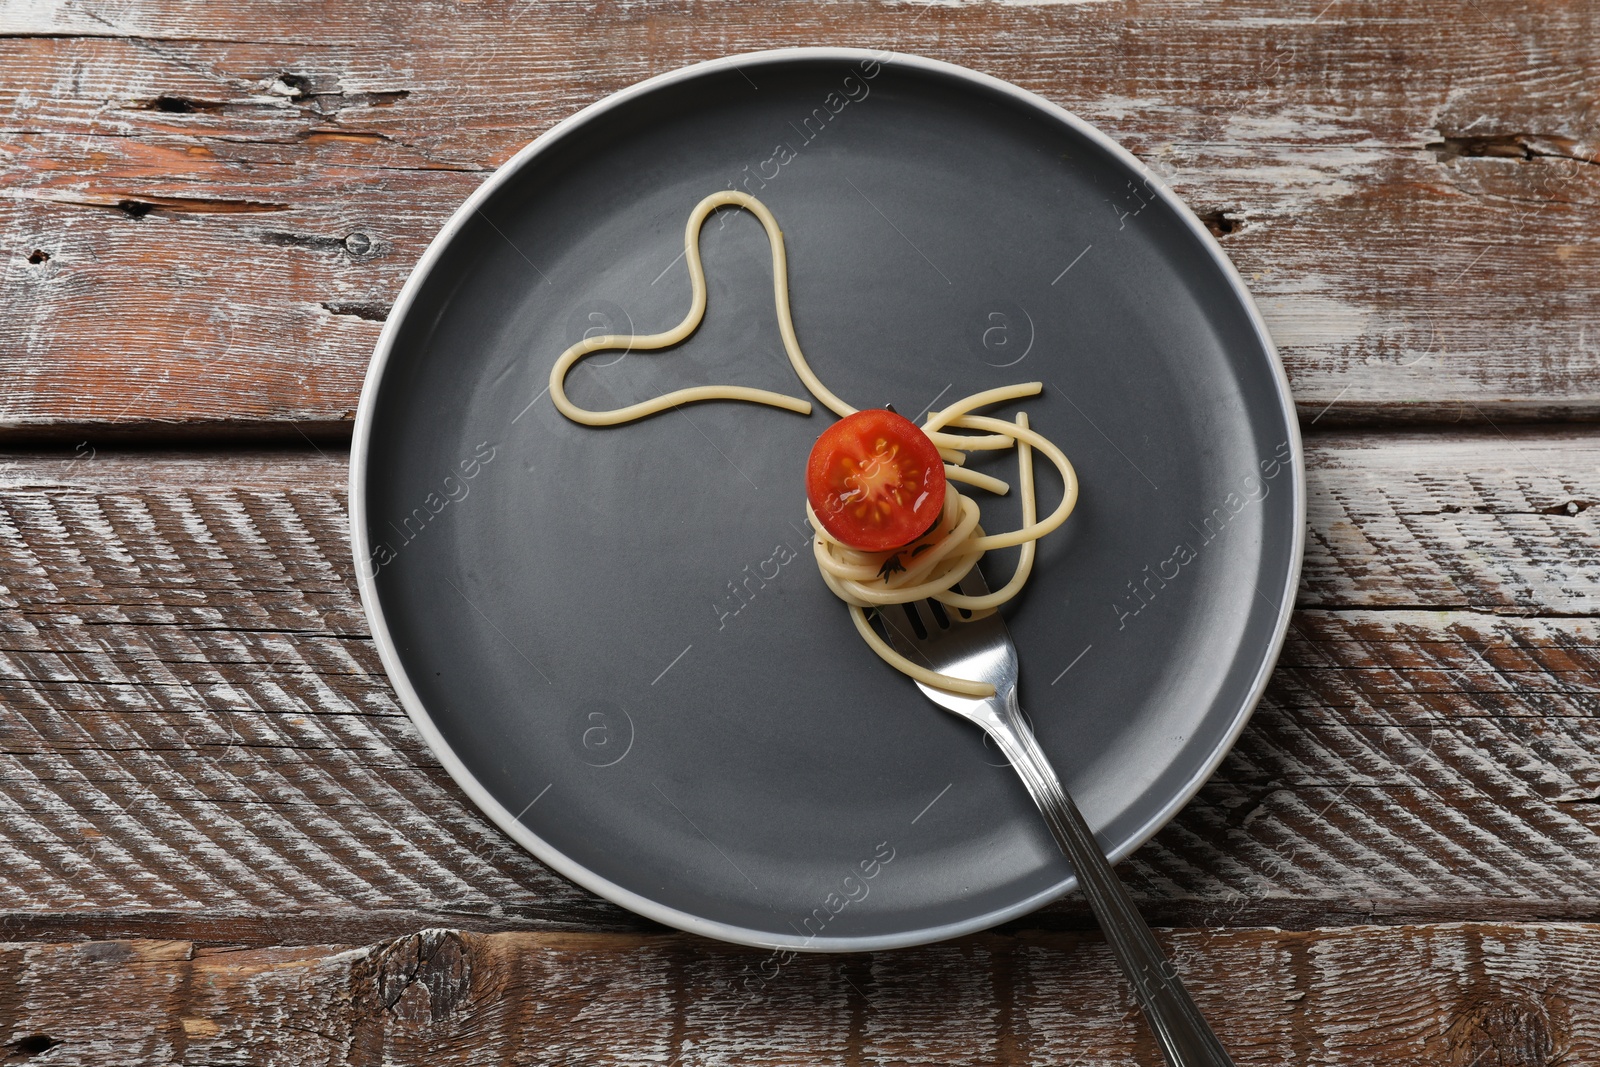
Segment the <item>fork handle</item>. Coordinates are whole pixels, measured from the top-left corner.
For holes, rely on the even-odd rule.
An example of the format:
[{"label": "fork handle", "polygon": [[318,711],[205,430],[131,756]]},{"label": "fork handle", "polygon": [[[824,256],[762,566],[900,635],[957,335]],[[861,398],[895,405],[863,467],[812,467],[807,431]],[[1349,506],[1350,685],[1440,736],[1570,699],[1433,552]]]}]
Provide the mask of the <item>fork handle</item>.
[{"label": "fork handle", "polygon": [[1232,1067],[1233,1062],[1189,995],[1175,971],[1023,719],[1014,686],[1004,697],[998,729],[989,730],[1024,782],[1072,867],[1119,965],[1127,977],[1167,1061],[1173,1067]]}]

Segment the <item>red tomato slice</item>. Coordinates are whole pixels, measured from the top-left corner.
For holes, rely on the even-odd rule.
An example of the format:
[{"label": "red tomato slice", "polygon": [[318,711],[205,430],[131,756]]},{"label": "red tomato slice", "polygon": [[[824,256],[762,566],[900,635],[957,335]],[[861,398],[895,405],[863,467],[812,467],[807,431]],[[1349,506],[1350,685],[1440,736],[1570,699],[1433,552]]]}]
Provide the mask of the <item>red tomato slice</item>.
[{"label": "red tomato slice", "polygon": [[806,489],[813,510],[827,532],[844,544],[865,551],[884,551],[908,544],[933,526],[944,505],[946,481],[943,461],[931,439],[911,421],[888,410],[868,409],[846,416],[822,433],[812,450],[807,464]]}]

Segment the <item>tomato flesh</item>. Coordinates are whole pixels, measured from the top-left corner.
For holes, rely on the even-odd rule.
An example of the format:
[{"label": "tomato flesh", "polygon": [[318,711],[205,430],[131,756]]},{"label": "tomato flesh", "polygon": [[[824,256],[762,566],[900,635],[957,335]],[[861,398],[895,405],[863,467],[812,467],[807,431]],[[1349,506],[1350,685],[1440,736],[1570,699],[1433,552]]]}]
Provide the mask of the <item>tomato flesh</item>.
[{"label": "tomato flesh", "polygon": [[946,479],[943,461],[930,438],[910,420],[888,410],[868,409],[846,416],[823,432],[810,453],[805,483],[811,507],[826,531],[842,543],[864,551],[884,551],[909,544],[932,526],[944,506]]}]

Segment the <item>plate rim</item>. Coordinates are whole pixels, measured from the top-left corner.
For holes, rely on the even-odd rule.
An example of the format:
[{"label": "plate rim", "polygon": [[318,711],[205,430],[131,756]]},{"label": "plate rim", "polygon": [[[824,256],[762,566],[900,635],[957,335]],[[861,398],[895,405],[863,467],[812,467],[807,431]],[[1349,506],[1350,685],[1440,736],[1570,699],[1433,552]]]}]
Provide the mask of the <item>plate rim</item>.
[{"label": "plate rim", "polygon": [[886,49],[836,46],[795,46],[728,55],[698,62],[655,75],[601,98],[560,121],[519,150],[480,184],[450,216],[413,266],[384,323],[363,381],[353,426],[347,492],[350,541],[361,604],[383,666],[404,710],[440,763],[483,814],[534,857],[577,885],[634,913],[677,929],[753,948],[819,952],[874,951],[927,944],[985,930],[1031,912],[1071,891],[1078,884],[1075,875],[1007,906],[962,921],[891,934],[841,937],[784,935],[713,920],[654,901],[589,870],[526,827],[479,782],[446,741],[410,681],[388,629],[372,572],[365,501],[375,400],[400,330],[420,289],[451,242],[491,196],[530,163],[603,114],[660,88],[721,72],[798,61],[876,62],[939,75],[1008,97],[1068,127],[1138,174],[1199,240],[1239,302],[1269,361],[1292,452],[1293,527],[1291,553],[1273,634],[1245,700],[1223,738],[1176,794],[1108,855],[1114,864],[1145,844],[1193,798],[1234,745],[1259,704],[1286,639],[1303,562],[1307,499],[1302,435],[1286,372],[1260,311],[1231,260],[1191,208],[1137,157],[1091,124],[1044,97],[999,78],[954,63]]}]

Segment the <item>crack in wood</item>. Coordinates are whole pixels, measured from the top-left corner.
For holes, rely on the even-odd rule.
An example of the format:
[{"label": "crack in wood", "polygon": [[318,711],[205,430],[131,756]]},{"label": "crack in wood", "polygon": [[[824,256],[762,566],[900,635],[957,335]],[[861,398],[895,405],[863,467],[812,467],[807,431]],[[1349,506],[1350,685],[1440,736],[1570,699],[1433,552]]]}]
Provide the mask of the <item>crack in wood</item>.
[{"label": "crack in wood", "polygon": [[348,92],[343,87],[337,74],[286,72],[278,75],[271,85],[268,91],[294,101],[307,101],[319,115],[331,116],[350,106],[390,106],[411,95],[411,91],[406,89]]},{"label": "crack in wood", "polygon": [[1471,135],[1446,135],[1439,141],[1426,143],[1425,149],[1432,152],[1441,163],[1461,158],[1513,159],[1528,162],[1543,158],[1559,159],[1600,166],[1600,156],[1583,155],[1576,150],[1579,142],[1576,138],[1554,134],[1516,132],[1510,133]]},{"label": "crack in wood", "polygon": [[104,208],[119,211],[131,219],[141,219],[155,211],[194,214],[236,214],[274,212],[291,210],[288,204],[247,199],[190,197],[143,194],[136,197],[111,198],[66,196],[38,197],[56,203],[83,207]]},{"label": "crack in wood", "polygon": [[369,321],[382,322],[386,320],[391,310],[391,305],[384,303],[340,303],[322,302],[320,306],[334,315],[347,315]]},{"label": "crack in wood", "polygon": [[265,244],[283,247],[294,247],[322,251],[336,251],[358,261],[376,258],[388,251],[384,246],[362,231],[353,231],[342,237],[323,235],[302,234],[284,231],[266,231],[258,234],[258,240]]},{"label": "crack in wood", "polygon": [[376,144],[395,141],[391,136],[380,132],[349,130],[334,128],[313,128],[301,132],[293,139],[309,145],[331,143]]},{"label": "crack in wood", "polygon": [[162,94],[145,101],[140,101],[127,105],[131,110],[153,110],[166,113],[185,114],[207,111],[218,111],[227,106],[227,102],[216,100],[209,100],[172,94]]},{"label": "crack in wood", "polygon": [[29,1059],[47,1052],[63,1044],[63,1041],[45,1034],[33,1034],[16,1039],[3,1047],[9,1050],[1,1062],[9,1062],[15,1060]]},{"label": "crack in wood", "polygon": [[1244,227],[1244,221],[1236,214],[1242,209],[1212,209],[1196,212],[1201,221],[1214,236],[1220,239],[1232,235]]},{"label": "crack in wood", "polygon": [[[250,167],[277,167],[302,172],[306,165],[304,160],[261,158],[227,154],[221,147],[286,146],[327,143],[395,144],[400,147],[415,149],[414,145],[378,131],[348,131],[337,128],[312,128],[287,136],[246,136],[242,134],[219,135],[198,132],[192,135],[195,140],[208,143],[219,161],[247,163]],[[338,165],[341,169],[406,174],[465,174],[482,173],[494,169],[492,164],[452,159],[439,159],[425,153],[426,163],[409,163],[357,160],[341,160]],[[137,142],[148,135],[136,129],[78,131],[74,135],[88,140],[103,139],[115,142]],[[60,132],[41,129],[11,129],[7,134],[20,138],[57,138]]]},{"label": "crack in wood", "polygon": [[267,231],[258,235],[258,239],[261,243],[284,247],[297,247],[317,250],[344,251],[346,238],[323,235],[311,235],[280,231]]},{"label": "crack in wood", "polygon": [[212,36],[143,34],[128,32],[109,32],[101,33],[78,30],[56,30],[36,31],[0,30],[0,40],[122,41],[135,45],[168,43],[172,44],[233,45],[281,47],[292,45],[303,47],[314,47],[327,42],[309,39],[294,40],[290,39],[261,40]]}]

